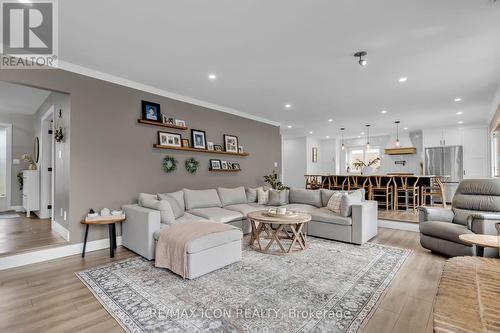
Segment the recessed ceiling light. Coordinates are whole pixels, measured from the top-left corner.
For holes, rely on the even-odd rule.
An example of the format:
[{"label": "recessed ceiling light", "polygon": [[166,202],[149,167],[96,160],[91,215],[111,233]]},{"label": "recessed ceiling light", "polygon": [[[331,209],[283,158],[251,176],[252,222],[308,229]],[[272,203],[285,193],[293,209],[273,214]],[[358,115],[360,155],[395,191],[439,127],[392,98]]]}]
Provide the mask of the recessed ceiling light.
[{"label": "recessed ceiling light", "polygon": [[365,135],[365,132],[362,132],[359,134],[364,135]]},{"label": "recessed ceiling light", "polygon": [[458,97],[454,99],[455,102],[459,102],[462,101],[462,98]]},{"label": "recessed ceiling light", "polygon": [[285,106],[284,104],[285,108],[290,108],[293,106],[290,104],[285,104]]},{"label": "recessed ceiling light", "polygon": [[357,138],[361,138],[361,136],[357,136]]},{"label": "recessed ceiling light", "polygon": [[288,129],[292,128],[292,125],[288,125],[287,128],[290,128]]},{"label": "recessed ceiling light", "polygon": [[461,111],[456,112],[457,115],[461,115],[464,113]]},{"label": "recessed ceiling light", "polygon": [[328,119],[328,122],[333,122],[333,119]]},{"label": "recessed ceiling light", "polygon": [[330,138],[327,134],[326,138],[329,139]]},{"label": "recessed ceiling light", "polygon": [[313,134],[313,131],[309,131],[309,134]]},{"label": "recessed ceiling light", "polygon": [[463,124],[465,122],[461,121],[456,122],[459,124]]},{"label": "recessed ceiling light", "polygon": [[408,130],[408,127],[405,127],[402,129],[407,130]]},{"label": "recessed ceiling light", "polygon": [[209,73],[208,78],[211,80],[215,80],[217,78],[216,74],[212,74],[214,73],[210,74]]},{"label": "recessed ceiling light", "polygon": [[383,114],[385,114],[389,111],[385,110],[382,110],[381,113]]},{"label": "recessed ceiling light", "polygon": [[403,83],[401,82],[406,82],[407,81],[407,77],[401,77],[399,80],[399,82]]}]

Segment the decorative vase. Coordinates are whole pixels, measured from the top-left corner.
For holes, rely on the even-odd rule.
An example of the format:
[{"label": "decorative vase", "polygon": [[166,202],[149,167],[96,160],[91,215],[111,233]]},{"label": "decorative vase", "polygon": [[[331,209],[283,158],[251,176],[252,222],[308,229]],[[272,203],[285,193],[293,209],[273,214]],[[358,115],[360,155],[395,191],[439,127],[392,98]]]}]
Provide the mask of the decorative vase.
[{"label": "decorative vase", "polygon": [[371,166],[367,166],[362,169],[362,174],[365,175],[369,175],[373,174],[374,171],[372,167]]}]

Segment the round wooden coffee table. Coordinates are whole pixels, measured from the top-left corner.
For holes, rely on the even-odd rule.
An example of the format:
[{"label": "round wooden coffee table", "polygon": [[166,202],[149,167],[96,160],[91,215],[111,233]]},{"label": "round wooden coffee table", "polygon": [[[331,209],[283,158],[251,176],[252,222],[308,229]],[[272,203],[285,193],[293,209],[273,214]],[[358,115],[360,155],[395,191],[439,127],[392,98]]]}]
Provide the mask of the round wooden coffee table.
[{"label": "round wooden coffee table", "polygon": [[[272,217],[267,215],[267,211],[256,211],[248,214],[248,219],[250,220],[252,229],[250,242],[249,245],[254,249],[263,253],[270,254],[283,255],[302,251],[308,248],[307,234],[304,230],[304,226],[312,219],[311,215],[306,213],[299,213],[294,217]],[[275,242],[278,246],[279,250],[274,251],[270,248]],[[291,244],[285,248],[284,243],[285,240]],[[263,245],[261,241],[269,239],[267,244]]]},{"label": "round wooden coffee table", "polygon": [[459,235],[459,239],[464,242],[468,244],[476,246],[476,256],[480,256],[480,257],[484,256],[484,247],[495,248],[500,248],[499,243],[499,237],[494,235],[474,234],[463,234]]}]

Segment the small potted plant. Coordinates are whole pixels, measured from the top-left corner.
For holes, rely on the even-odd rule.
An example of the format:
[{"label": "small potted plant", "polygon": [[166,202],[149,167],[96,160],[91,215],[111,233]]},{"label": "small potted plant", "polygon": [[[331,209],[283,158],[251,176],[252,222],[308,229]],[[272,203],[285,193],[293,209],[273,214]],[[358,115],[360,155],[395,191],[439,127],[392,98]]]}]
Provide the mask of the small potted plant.
[{"label": "small potted plant", "polygon": [[22,156],[22,160],[26,163],[28,164],[28,169],[31,170],[37,170],[37,166],[30,154],[23,154]]}]

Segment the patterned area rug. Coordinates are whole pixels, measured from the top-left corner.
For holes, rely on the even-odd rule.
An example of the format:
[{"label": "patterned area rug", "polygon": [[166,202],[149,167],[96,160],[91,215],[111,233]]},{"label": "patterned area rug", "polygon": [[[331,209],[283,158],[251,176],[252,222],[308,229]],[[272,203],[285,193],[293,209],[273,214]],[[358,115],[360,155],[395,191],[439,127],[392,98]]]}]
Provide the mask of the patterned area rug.
[{"label": "patterned area rug", "polygon": [[251,250],[244,250],[242,261],[193,280],[185,280],[167,270],[155,268],[153,263],[138,257],[76,273],[108,311],[127,332],[358,332],[372,315],[393,278],[411,251],[369,243],[360,246],[311,238],[309,250],[288,256],[265,255]]}]

